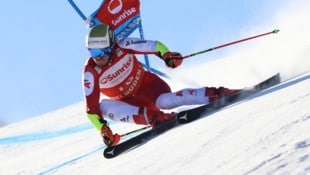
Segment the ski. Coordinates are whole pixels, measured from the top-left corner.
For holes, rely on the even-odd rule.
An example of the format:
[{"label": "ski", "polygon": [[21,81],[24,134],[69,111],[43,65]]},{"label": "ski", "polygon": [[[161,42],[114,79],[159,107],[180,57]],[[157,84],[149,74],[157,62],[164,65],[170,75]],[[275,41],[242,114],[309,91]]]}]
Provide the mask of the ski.
[{"label": "ski", "polygon": [[201,117],[202,116],[208,115],[211,113],[216,111],[216,110],[232,104],[237,102],[245,98],[258,92],[273,86],[280,83],[281,80],[279,72],[271,77],[257,84],[252,87],[243,89],[238,93],[226,96],[214,102],[191,109],[183,111],[177,114],[177,121],[180,123],[188,123],[197,119]]},{"label": "ski", "polygon": [[125,152],[135,148],[170,129],[171,129],[181,124],[185,124],[195,120],[201,117],[201,116],[205,116],[217,111],[219,109],[237,102],[243,99],[260,91],[268,88],[280,83],[280,74],[278,73],[267,79],[257,84],[252,87],[243,89],[238,93],[227,96],[220,99],[212,103],[211,103],[187,110],[178,113],[174,120],[159,124],[154,128],[147,131],[129,139],[117,145],[110,147],[105,148],[103,152],[103,156],[108,159],[113,158]]}]

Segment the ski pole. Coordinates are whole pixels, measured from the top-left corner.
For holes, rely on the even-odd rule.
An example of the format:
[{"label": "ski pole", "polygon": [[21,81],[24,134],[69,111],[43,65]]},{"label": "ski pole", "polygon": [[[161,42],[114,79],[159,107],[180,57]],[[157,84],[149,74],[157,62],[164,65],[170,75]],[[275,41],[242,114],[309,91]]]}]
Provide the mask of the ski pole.
[{"label": "ski pole", "polygon": [[194,53],[184,56],[183,55],[183,59],[186,58],[194,56],[208,52],[210,52],[210,51],[225,47],[231,45],[245,41],[256,38],[271,34],[275,34],[279,32],[281,30],[275,29],[273,31],[257,35],[250,37],[235,41],[228,43],[218,46],[211,48],[201,51]]},{"label": "ski pole", "polygon": [[146,129],[151,127],[151,125],[147,125],[147,126],[134,130],[120,135],[120,137],[122,137],[135,133]]}]

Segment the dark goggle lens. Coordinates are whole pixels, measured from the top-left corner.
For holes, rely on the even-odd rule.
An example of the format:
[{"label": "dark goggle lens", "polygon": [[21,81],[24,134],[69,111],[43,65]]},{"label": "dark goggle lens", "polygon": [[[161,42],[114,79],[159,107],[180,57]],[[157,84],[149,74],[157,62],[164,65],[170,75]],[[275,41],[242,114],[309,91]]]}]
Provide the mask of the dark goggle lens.
[{"label": "dark goggle lens", "polygon": [[108,48],[100,49],[88,49],[91,55],[91,57],[95,58],[98,57],[105,57],[106,55],[110,55],[112,52],[112,50],[109,46]]}]

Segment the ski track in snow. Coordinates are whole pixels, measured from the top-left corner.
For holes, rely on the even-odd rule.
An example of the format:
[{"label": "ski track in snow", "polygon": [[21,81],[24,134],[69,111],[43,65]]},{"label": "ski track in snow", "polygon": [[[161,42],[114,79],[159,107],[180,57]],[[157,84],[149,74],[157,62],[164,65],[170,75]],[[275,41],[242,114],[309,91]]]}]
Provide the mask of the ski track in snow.
[{"label": "ski track in snow", "polygon": [[102,151],[104,147],[102,146],[100,146],[100,147],[91,151],[80,156],[67,161],[59,164],[60,165],[57,165],[49,169],[43,171],[37,174],[40,175],[50,174],[54,172],[55,172],[59,169],[60,169],[65,166],[69,166],[70,164],[74,164],[74,163],[79,161],[80,160],[89,156],[91,156],[91,155],[96,153],[96,154],[100,151]]}]

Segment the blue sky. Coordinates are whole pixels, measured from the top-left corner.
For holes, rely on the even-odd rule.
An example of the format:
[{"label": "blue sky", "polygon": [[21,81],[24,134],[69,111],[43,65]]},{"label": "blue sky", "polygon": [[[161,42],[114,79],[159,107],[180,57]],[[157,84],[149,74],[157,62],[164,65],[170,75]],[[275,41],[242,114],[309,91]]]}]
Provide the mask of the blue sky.
[{"label": "blue sky", "polygon": [[[11,123],[42,114],[83,100],[81,77],[82,68],[88,55],[84,44],[85,36],[87,29],[85,24],[72,8],[67,1],[13,0],[0,2],[0,20],[2,24],[0,30],[0,74],[2,82],[0,88],[0,121]],[[253,29],[256,25],[269,24],[273,30],[273,13],[288,2],[287,0],[280,1],[258,0],[237,0],[233,1],[227,0],[219,1],[202,0],[186,1],[169,1],[161,0],[153,1],[141,0],[141,12],[145,38],[159,40],[165,43],[171,50],[178,51],[185,55],[212,47],[247,36],[248,30]],[[208,53],[186,61],[183,66],[193,66],[199,62],[204,62],[214,59],[218,59],[230,50],[235,48],[235,46]],[[74,0],[87,16],[95,10],[102,1],[96,0],[90,1]],[[164,64],[155,57],[150,56],[152,66],[162,71],[166,71]],[[135,32],[132,36],[139,36]]]}]

